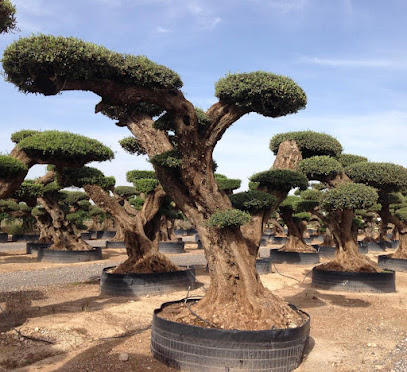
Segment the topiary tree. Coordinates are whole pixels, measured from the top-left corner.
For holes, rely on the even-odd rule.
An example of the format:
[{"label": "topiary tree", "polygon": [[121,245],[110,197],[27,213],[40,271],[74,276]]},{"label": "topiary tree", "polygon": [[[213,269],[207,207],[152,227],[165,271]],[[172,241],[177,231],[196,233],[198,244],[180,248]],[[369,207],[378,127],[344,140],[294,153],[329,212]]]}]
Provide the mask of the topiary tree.
[{"label": "topiary tree", "polygon": [[407,189],[407,169],[399,165],[388,163],[366,162],[361,162],[348,166],[345,170],[352,180],[374,187],[379,190],[379,201],[381,208],[378,212],[381,218],[381,223],[380,234],[378,239],[387,241],[388,239],[386,235],[388,223],[393,223],[397,228],[400,235],[400,243],[399,247],[395,253],[390,256],[393,258],[407,259],[407,225],[404,216],[404,209],[401,204],[400,208],[392,214],[390,209],[392,204],[396,205],[403,202],[402,196],[398,192],[403,191]]},{"label": "topiary tree", "polygon": [[2,0],[0,3],[0,34],[2,33],[6,33],[11,32],[17,28],[16,25],[16,17],[15,19],[16,10],[15,6],[8,0]]},{"label": "topiary tree", "polygon": [[[194,306],[196,312],[209,321],[224,328],[253,329],[264,329],[272,326],[285,327],[292,321],[302,322],[297,313],[263,287],[254,267],[254,258],[249,255],[245,239],[235,223],[220,229],[207,223],[215,213],[233,209],[228,196],[218,188],[212,169],[212,156],[215,146],[229,127],[241,117],[251,112],[274,118],[297,112],[306,106],[306,94],[291,79],[262,71],[249,73],[230,74],[216,82],[215,93],[219,100],[204,113],[197,111],[181,92],[182,81],[178,75],[166,67],[155,64],[145,57],[136,57],[112,52],[103,47],[72,38],[37,35],[21,39],[9,46],[4,53],[3,64],[7,80],[13,83],[23,92],[54,95],[65,90],[80,90],[93,92],[103,98],[95,109],[119,120],[118,125],[128,128],[136,138],[139,148],[148,155],[161,185],[185,216],[196,226],[206,252],[211,280],[211,285],[204,298]],[[163,113],[156,122],[149,105],[158,106]],[[186,309],[186,319],[192,315]],[[229,316],[225,316],[226,302]]]},{"label": "topiary tree", "polygon": [[[146,189],[148,182],[141,183],[141,188],[146,198],[140,211],[136,210],[128,203],[121,205],[119,200],[115,196],[110,196],[109,191],[113,191],[115,180],[111,177],[106,177],[99,169],[88,167],[65,169],[59,174],[60,181],[66,186],[73,186],[83,188],[95,204],[111,215],[123,229],[125,243],[128,259],[117,267],[114,272],[119,273],[136,272],[140,273],[153,272],[161,272],[177,270],[176,266],[165,256],[158,252],[158,236],[160,225],[160,217],[158,213],[166,195],[161,186]],[[147,176],[142,173],[135,176],[134,181],[144,180],[140,177]],[[132,191],[140,193],[136,186],[135,189],[126,189]],[[126,194],[125,189],[118,189],[122,191]]]},{"label": "topiary tree", "polygon": [[58,167],[80,167],[89,162],[111,160],[114,156],[113,152],[98,141],[87,137],[67,132],[55,131],[43,131],[23,130],[12,134],[12,141],[17,144],[8,156],[0,156],[0,198],[7,198],[20,186],[31,167],[37,164],[52,164]]}]

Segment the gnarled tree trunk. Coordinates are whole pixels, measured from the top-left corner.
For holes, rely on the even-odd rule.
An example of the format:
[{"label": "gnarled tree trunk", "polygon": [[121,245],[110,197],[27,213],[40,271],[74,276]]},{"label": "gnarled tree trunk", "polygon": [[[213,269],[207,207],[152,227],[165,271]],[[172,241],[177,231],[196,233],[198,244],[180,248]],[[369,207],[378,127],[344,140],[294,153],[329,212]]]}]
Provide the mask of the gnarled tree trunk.
[{"label": "gnarled tree trunk", "polygon": [[330,226],[331,229],[336,241],[337,252],[334,258],[327,263],[318,266],[319,269],[338,271],[365,272],[380,272],[381,270],[374,262],[367,257],[359,253],[358,246],[352,231],[352,225],[354,214],[354,210],[344,210],[342,211],[336,211],[332,219]]},{"label": "gnarled tree trunk", "polygon": [[173,271],[179,269],[168,258],[158,252],[158,242],[159,222],[160,216],[157,215],[160,207],[163,202],[166,195],[161,187],[157,187],[155,191],[147,196],[142,209],[133,217],[128,214],[124,206],[121,206],[117,200],[111,196],[99,186],[95,185],[85,185],[84,190],[97,205],[113,216],[124,233],[124,240],[128,257],[126,260],[115,269],[114,273],[128,273],[132,272],[139,273]]},{"label": "gnarled tree trunk", "polygon": [[35,216],[34,217],[37,223],[38,228],[40,233],[40,237],[36,243],[51,243],[52,245],[53,240],[53,236],[57,235],[56,234],[54,227],[52,223],[52,219],[50,215],[48,213],[43,215]]},{"label": "gnarled tree trunk", "polygon": [[75,233],[70,222],[66,218],[65,214],[60,207],[57,201],[55,201],[51,196],[44,195],[44,196],[37,198],[39,204],[43,206],[52,219],[54,229],[52,238],[53,244],[49,249],[64,250],[91,250],[94,249],[77,235]]},{"label": "gnarled tree trunk", "polygon": [[375,238],[375,227],[376,229],[375,217],[373,216],[367,216],[365,219],[366,226],[364,230],[365,237],[364,237],[363,241],[370,242],[374,242],[378,240],[378,239]]},{"label": "gnarled tree trunk", "polygon": [[303,252],[316,253],[315,249],[311,246],[307,245],[304,240],[303,235],[306,229],[306,224],[305,227],[300,224],[297,224],[294,219],[292,211],[285,208],[281,210],[281,215],[285,224],[287,225],[288,232],[287,237],[287,242],[278,250],[288,252]]},{"label": "gnarled tree trunk", "polygon": [[332,232],[329,227],[326,227],[325,236],[324,234],[324,239],[321,245],[330,247],[335,246],[335,241]]}]

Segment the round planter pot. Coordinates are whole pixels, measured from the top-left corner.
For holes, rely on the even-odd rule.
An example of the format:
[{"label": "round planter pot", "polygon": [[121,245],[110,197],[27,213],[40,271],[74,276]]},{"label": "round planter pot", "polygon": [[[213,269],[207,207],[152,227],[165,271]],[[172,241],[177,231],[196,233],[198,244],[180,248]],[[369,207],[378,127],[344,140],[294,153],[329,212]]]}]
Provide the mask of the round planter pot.
[{"label": "round planter pot", "polygon": [[387,293],[396,291],[395,284],[395,272],[391,271],[379,273],[353,272],[329,271],[313,268],[312,273],[312,286],[323,289],[330,290],[336,290],[354,292],[364,292]]},{"label": "round planter pot", "polygon": [[84,232],[86,233],[81,233],[81,239],[86,240],[91,240],[92,238],[93,233],[91,232]]},{"label": "round planter pot", "polygon": [[378,264],[381,268],[393,270],[399,272],[407,272],[407,259],[402,259],[392,258],[387,255],[379,255],[378,258]]},{"label": "round planter pot", "polygon": [[174,234],[180,236],[184,236],[186,235],[186,231],[183,229],[176,229],[174,232]]},{"label": "round planter pot", "polygon": [[12,237],[11,241],[14,242],[33,242],[39,239],[41,237],[37,234],[33,235],[27,234],[13,234]]},{"label": "round planter pot", "polygon": [[367,242],[358,241],[358,249],[359,253],[363,254],[367,254],[368,252],[368,246]]},{"label": "round planter pot", "polygon": [[287,239],[286,237],[276,237],[274,236],[272,240],[272,243],[275,244],[282,244],[286,243]]},{"label": "round planter pot", "polygon": [[78,251],[74,250],[52,250],[45,248],[39,247],[38,252],[37,261],[41,261],[57,263],[67,263],[84,262],[98,260],[102,260],[102,251],[101,247],[97,247],[91,250]]},{"label": "round planter pot", "polygon": [[135,273],[121,274],[114,274],[106,272],[114,267],[109,267],[103,269],[100,284],[100,291],[102,295],[135,297],[148,294],[160,294],[182,290],[195,289],[197,285],[195,278],[195,268],[189,268],[185,270],[171,272],[140,274]]},{"label": "round planter pot", "polygon": [[51,243],[41,243],[27,242],[26,245],[26,254],[32,254],[33,249],[35,251],[36,251],[40,248],[48,248],[53,244]]},{"label": "round planter pot", "polygon": [[197,233],[196,229],[190,228],[192,229],[187,229],[186,231],[186,235],[191,236],[196,235],[194,234],[198,234]]},{"label": "round planter pot", "polygon": [[310,320],[308,314],[300,312],[308,317],[307,322],[300,327],[291,329],[279,329],[255,331],[233,330],[226,330],[210,328],[206,328],[169,321],[159,317],[160,311],[167,306],[181,301],[164,303],[161,308],[154,311],[151,336],[151,351],[154,357],[169,366],[183,371],[196,372],[208,371],[215,372],[236,371],[240,370],[249,372],[270,371],[275,372],[292,371],[299,366],[309,336],[310,326]]},{"label": "round planter pot", "polygon": [[6,233],[0,233],[0,243],[4,243],[8,241],[8,234]]},{"label": "round planter pot", "polygon": [[256,262],[256,270],[258,274],[268,274],[272,272],[271,268],[272,264],[269,258],[264,258],[260,259],[257,259]]},{"label": "round planter pot", "polygon": [[164,253],[172,253],[170,254],[179,253],[185,253],[185,243],[183,242],[159,242],[159,252]]},{"label": "round planter pot", "polygon": [[106,241],[105,246],[107,248],[126,248],[125,246],[125,242],[123,241]]},{"label": "round planter pot", "polygon": [[285,252],[274,249],[270,250],[270,259],[272,263],[279,264],[283,263],[304,265],[315,264],[319,263],[319,252],[312,253],[292,252]]},{"label": "round planter pot", "polygon": [[116,236],[116,231],[96,231],[96,239],[109,239],[114,238],[115,234]]},{"label": "round planter pot", "polygon": [[313,245],[314,248],[319,250],[319,255],[323,257],[334,257],[336,252],[336,247],[328,246]]}]

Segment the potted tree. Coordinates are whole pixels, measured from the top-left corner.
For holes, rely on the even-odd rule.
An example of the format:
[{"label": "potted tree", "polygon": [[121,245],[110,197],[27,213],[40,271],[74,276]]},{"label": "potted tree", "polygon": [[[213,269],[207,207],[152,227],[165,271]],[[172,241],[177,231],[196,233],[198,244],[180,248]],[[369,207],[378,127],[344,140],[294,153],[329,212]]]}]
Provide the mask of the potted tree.
[{"label": "potted tree", "polygon": [[[253,112],[274,118],[297,112],[306,106],[306,94],[291,79],[262,71],[228,75],[216,83],[216,95],[219,100],[204,113],[197,111],[181,92],[182,81],[176,73],[143,57],[118,54],[101,47],[72,38],[38,35],[19,40],[8,47],[3,58],[3,65],[7,80],[17,85],[21,91],[53,95],[68,90],[92,91],[103,98],[96,108],[96,112],[108,111],[111,106],[120,108],[123,113],[117,124],[128,128],[136,138],[140,148],[147,153],[162,187],[197,230],[202,241],[208,261],[211,284],[204,298],[193,304],[184,302],[166,306],[155,314],[152,332],[152,350],[156,357],[188,369],[188,361],[183,354],[162,355],[162,351],[166,349],[161,343],[161,324],[171,322],[183,328],[196,327],[197,319],[193,312],[220,329],[211,330],[204,321],[198,332],[227,330],[234,335],[240,329],[242,340],[260,340],[245,333],[262,330],[267,334],[269,349],[265,354],[272,365],[273,354],[278,353],[270,339],[273,333],[279,342],[288,340],[289,329],[295,330],[295,341],[291,344],[305,345],[309,329],[309,319],[264,288],[256,271],[240,227],[251,218],[243,212],[233,209],[227,194],[219,190],[212,169],[212,154],[217,143],[231,125],[244,115]],[[299,364],[303,346],[295,346],[284,363],[293,369]],[[142,103],[157,105],[163,110],[158,123]],[[178,317],[170,322],[166,317],[168,306],[181,308]],[[241,364],[241,357],[224,362],[226,368]],[[210,370],[211,359],[203,358],[198,361]],[[259,362],[253,356],[249,368],[256,370]],[[194,342],[188,341],[192,353]],[[286,330],[276,332],[272,327]],[[173,345],[180,341],[172,340]]]}]

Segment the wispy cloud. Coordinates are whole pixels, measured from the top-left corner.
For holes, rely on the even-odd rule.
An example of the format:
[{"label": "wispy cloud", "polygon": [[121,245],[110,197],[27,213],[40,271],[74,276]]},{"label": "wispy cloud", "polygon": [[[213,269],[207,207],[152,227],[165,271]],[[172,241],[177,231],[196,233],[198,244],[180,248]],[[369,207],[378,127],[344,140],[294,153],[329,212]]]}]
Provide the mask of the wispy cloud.
[{"label": "wispy cloud", "polygon": [[308,0],[251,0],[249,1],[254,1],[260,4],[265,5],[280,13],[287,13],[295,11],[301,11],[305,8],[308,3]]},{"label": "wispy cloud", "polygon": [[313,64],[322,66],[333,67],[358,68],[382,68],[403,69],[407,69],[407,63],[401,61],[397,59],[374,59],[376,58],[368,59],[352,59],[330,58],[308,57],[301,57],[299,60],[300,63]]},{"label": "wispy cloud", "polygon": [[159,33],[168,33],[172,31],[168,29],[160,26],[159,25],[156,29],[156,32]]}]

